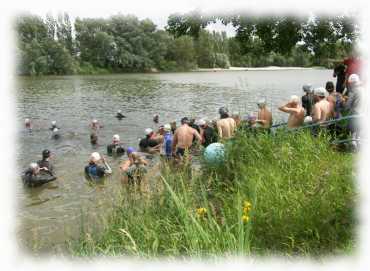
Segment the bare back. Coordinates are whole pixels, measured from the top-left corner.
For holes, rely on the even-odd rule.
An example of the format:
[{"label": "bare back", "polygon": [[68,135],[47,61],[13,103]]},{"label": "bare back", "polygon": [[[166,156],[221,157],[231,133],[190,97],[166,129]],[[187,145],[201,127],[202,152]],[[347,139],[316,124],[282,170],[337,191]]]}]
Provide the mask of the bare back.
[{"label": "bare back", "polygon": [[332,115],[331,105],[329,101],[325,99],[322,99],[322,100],[318,102],[314,105],[313,112],[313,121],[316,122],[323,122],[329,119],[333,114]]},{"label": "bare back", "polygon": [[288,123],[287,124],[288,128],[295,128],[299,127],[303,124],[304,120],[305,112],[302,106],[298,105],[296,109],[297,109],[297,112],[290,112],[290,114],[288,119]]},{"label": "bare back", "polygon": [[257,117],[259,121],[260,119],[261,126],[264,128],[270,128],[272,123],[272,114],[267,108],[263,108],[258,112],[258,116]]},{"label": "bare back", "polygon": [[184,148],[182,149],[190,148],[192,144],[194,136],[199,140],[201,140],[201,137],[197,131],[193,128],[187,125],[183,125],[176,129],[174,136],[174,142],[178,143],[175,145],[179,148]]},{"label": "bare back", "polygon": [[222,138],[226,139],[232,137],[234,134],[236,128],[236,124],[234,119],[230,117],[222,119],[221,119],[217,121],[217,125],[219,137],[222,139]]}]

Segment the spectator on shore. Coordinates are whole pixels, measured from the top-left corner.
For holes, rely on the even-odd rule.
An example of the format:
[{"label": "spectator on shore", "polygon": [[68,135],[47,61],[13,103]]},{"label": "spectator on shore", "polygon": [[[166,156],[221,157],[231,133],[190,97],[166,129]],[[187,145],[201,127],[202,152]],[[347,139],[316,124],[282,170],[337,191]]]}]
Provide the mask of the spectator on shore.
[{"label": "spectator on shore", "polygon": [[302,106],[305,110],[305,116],[311,116],[312,112],[312,109],[314,102],[312,90],[312,86],[309,84],[305,84],[302,88],[305,93],[305,95],[303,95],[301,99],[302,103]]},{"label": "spectator on shore", "polygon": [[299,104],[299,97],[295,95],[294,95],[290,98],[289,102],[284,105],[279,107],[278,109],[283,112],[288,113],[289,113],[289,116],[287,126],[289,128],[295,128],[299,127],[303,124],[304,120],[305,114],[304,108]]},{"label": "spectator on shore", "polygon": [[[345,103],[344,108],[348,113],[350,115],[359,115],[360,113],[360,99],[361,94],[363,91],[361,82],[359,77],[357,74],[353,74],[349,76],[348,81],[348,86],[349,86],[351,90],[349,94],[348,98]],[[353,118],[349,120],[349,125],[348,127],[352,135],[353,143],[354,146],[357,147],[357,143],[356,140],[359,139],[360,129],[359,120],[355,118]]]},{"label": "spectator on shore", "polygon": [[314,99],[315,103],[313,107],[313,113],[312,117],[314,123],[322,123],[326,121],[333,116],[333,112],[331,109],[330,104],[326,98],[325,95],[326,91],[323,87],[319,87],[314,90]]},{"label": "spectator on shore", "polygon": [[340,118],[341,114],[340,113],[342,107],[343,99],[341,94],[335,91],[333,82],[329,81],[326,84],[325,88],[326,90],[329,94],[327,98],[328,103],[329,101],[330,107],[329,109],[331,113],[332,111],[332,116],[335,118]]},{"label": "spectator on shore", "polygon": [[336,85],[336,92],[342,94],[345,88],[346,72],[345,73],[346,68],[344,64],[342,63],[338,63],[335,67],[333,71],[333,77],[335,77],[337,78]]}]

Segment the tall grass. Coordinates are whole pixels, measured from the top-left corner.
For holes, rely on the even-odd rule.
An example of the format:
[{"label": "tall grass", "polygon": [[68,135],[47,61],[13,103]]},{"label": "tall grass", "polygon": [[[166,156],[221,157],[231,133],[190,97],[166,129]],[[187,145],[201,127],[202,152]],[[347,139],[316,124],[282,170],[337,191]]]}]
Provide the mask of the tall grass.
[{"label": "tall grass", "polygon": [[200,171],[194,171],[189,164],[185,164],[182,169],[175,169],[167,164],[163,166],[160,178],[151,181],[157,189],[148,194],[139,193],[136,188],[124,188],[121,202],[112,213],[103,233],[81,233],[81,238],[72,243],[71,250],[74,255],[133,255],[142,257],[163,256],[187,256],[198,257],[228,255],[269,255],[273,254],[292,255],[321,256],[345,253],[353,247],[355,224],[355,196],[352,155],[335,152],[330,146],[325,136],[313,137],[306,132],[294,133],[279,132],[274,135],[263,134],[253,135],[239,132],[234,139],[226,143],[226,162],[215,168],[210,168],[204,163]]}]

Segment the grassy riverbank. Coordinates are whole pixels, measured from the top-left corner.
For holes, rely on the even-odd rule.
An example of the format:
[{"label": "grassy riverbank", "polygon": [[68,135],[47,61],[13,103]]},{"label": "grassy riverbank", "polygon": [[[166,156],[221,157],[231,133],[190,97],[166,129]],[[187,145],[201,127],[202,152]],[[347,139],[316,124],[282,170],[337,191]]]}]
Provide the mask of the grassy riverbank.
[{"label": "grassy riverbank", "polygon": [[216,168],[208,168],[204,165],[200,172],[191,171],[189,164],[181,170],[173,171],[166,165],[157,184],[158,190],[148,195],[133,191],[122,194],[122,199],[106,223],[105,229],[102,233],[82,232],[79,240],[75,240],[70,243],[72,255],[81,256],[108,255],[125,255],[145,257],[162,256],[189,256],[196,257],[228,255],[257,255],[322,256],[338,254],[349,254],[353,250],[355,241],[355,209],[356,193],[354,185],[353,155],[336,152],[330,146],[326,137],[313,138],[307,133],[288,134],[280,132],[273,137],[268,135],[249,136],[244,134],[237,135],[233,141],[227,144],[226,163]]}]

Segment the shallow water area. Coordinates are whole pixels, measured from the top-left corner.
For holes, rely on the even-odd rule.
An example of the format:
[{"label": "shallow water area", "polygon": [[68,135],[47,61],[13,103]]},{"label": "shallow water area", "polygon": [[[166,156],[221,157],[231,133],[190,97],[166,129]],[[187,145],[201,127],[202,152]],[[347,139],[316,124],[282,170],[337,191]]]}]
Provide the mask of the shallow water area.
[{"label": "shallow water area", "polygon": [[[179,120],[184,116],[210,119],[218,118],[218,107],[226,105],[231,112],[237,112],[242,114],[257,113],[256,101],[262,97],[266,98],[268,107],[272,109],[274,122],[286,121],[287,115],[277,111],[277,107],[288,100],[291,95],[303,95],[301,88],[304,83],[310,83],[314,86],[324,86],[326,81],[333,80],[331,70],[304,69],[299,70],[251,71],[230,71],[204,72],[83,76],[37,77],[18,77],[16,90],[17,96],[16,104],[17,108],[18,142],[16,147],[18,172],[24,170],[30,162],[40,160],[42,149],[49,148],[53,155],[52,159],[58,179],[39,188],[30,189],[23,186],[20,177],[15,180],[17,188],[18,217],[17,236],[22,246],[32,251],[52,253],[63,251],[67,240],[78,238],[82,228],[99,230],[110,211],[118,201],[122,188],[118,168],[120,161],[127,158],[126,154],[120,158],[107,157],[114,173],[99,184],[91,184],[85,179],[83,171],[91,152],[97,151],[106,156],[106,147],[111,141],[113,134],[119,134],[125,147],[132,146],[137,148],[139,138],[144,136],[144,129],[150,127],[156,130],[159,125],[176,120],[179,126]],[[88,125],[94,117],[104,126],[99,132],[99,146],[91,146],[89,139],[90,131]],[[62,138],[55,140],[51,138],[50,123],[56,119]],[[32,132],[25,131],[23,124],[25,118],[30,118],[33,124]],[[126,117],[120,120],[114,117],[119,108]],[[153,114],[159,114],[159,124],[154,124],[152,120]],[[151,166],[155,165],[159,160],[157,156],[151,161]]]}]

